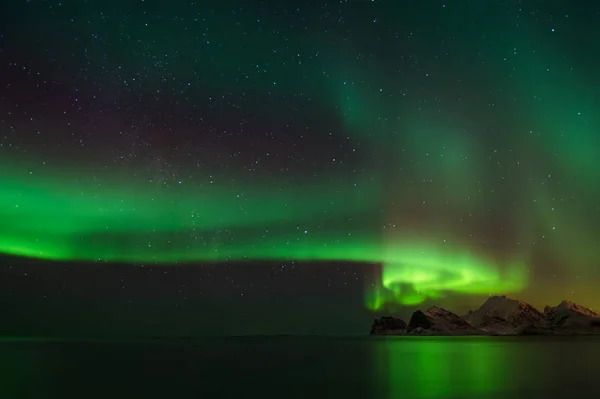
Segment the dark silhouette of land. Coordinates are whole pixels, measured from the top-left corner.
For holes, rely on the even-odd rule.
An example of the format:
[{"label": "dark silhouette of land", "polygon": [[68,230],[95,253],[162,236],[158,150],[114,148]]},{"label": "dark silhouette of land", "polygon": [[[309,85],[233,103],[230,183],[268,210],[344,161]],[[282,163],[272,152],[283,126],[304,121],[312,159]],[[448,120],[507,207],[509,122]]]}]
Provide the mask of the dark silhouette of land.
[{"label": "dark silhouette of land", "polygon": [[531,335],[600,335],[600,315],[592,310],[579,305],[573,302],[565,300],[556,306],[546,306],[543,312],[523,301],[508,298],[504,296],[495,296],[489,298],[482,306],[461,316],[442,308],[434,306],[425,311],[418,310],[413,313],[408,323],[398,318],[385,316],[374,320],[371,330],[371,335]]}]

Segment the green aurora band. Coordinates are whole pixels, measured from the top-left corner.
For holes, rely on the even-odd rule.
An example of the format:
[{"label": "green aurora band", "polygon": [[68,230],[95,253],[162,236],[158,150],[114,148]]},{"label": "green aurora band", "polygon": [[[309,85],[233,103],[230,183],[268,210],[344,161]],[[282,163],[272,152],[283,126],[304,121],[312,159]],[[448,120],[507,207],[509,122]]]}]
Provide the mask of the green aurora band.
[{"label": "green aurora band", "polygon": [[[272,181],[262,184],[240,179],[242,187],[188,181],[165,189],[140,178],[136,183],[122,171],[103,176],[42,168],[0,156],[0,253],[41,259],[149,263],[292,260],[370,262],[383,265],[380,283],[367,289],[366,306],[376,310],[395,304],[415,304],[450,293],[480,294],[517,292],[526,288],[535,250],[566,264],[574,275],[593,269],[600,260],[595,241],[599,226],[591,225],[584,209],[595,208],[600,189],[600,169],[594,164],[600,143],[600,121],[592,74],[577,70],[577,62],[563,56],[570,44],[537,36],[524,23],[516,29],[502,6],[481,2],[479,7],[488,9],[484,43],[479,25],[465,22],[482,19],[474,4],[469,9],[472,15],[443,9],[444,19],[456,36],[448,51],[466,54],[447,68],[447,75],[456,74],[458,84],[432,73],[427,84],[409,85],[405,96],[388,93],[387,87],[406,85],[394,64],[376,71],[374,65],[358,59],[356,54],[374,44],[358,42],[352,47],[326,47],[318,36],[290,49],[290,54],[272,53],[280,38],[258,33],[250,34],[241,53],[226,23],[209,26],[216,36],[223,37],[223,50],[214,53],[214,62],[201,64],[198,76],[206,76],[205,87],[234,92],[276,90],[285,94],[300,92],[340,119],[345,135],[365,155],[363,176],[326,180],[293,186]],[[258,65],[268,58],[274,66],[268,78],[231,80],[240,58]],[[187,32],[152,30],[143,34],[170,49],[172,42],[186,46]],[[511,76],[490,100],[499,102],[492,108],[479,93],[499,76]],[[322,49],[310,59],[314,66],[308,69],[287,61],[289,57],[315,53],[315,48]],[[504,248],[481,248],[475,237],[504,243]],[[402,17],[404,8],[390,1],[390,17]],[[429,99],[441,97],[445,104],[457,104],[455,109],[444,110]],[[425,26],[414,34],[427,36],[441,28]],[[401,186],[393,180],[399,176],[416,184]],[[104,65],[107,61],[98,55],[91,65]],[[480,135],[491,129],[489,144]],[[147,80],[159,82],[162,70]],[[570,73],[555,74],[547,65]],[[147,84],[144,89],[153,94],[157,87]],[[501,218],[502,230],[496,227],[494,218]],[[431,59],[420,64],[424,74]],[[227,9],[222,18],[234,18]],[[259,52],[249,43],[261,43]],[[131,70],[140,69],[132,59]],[[498,147],[503,156],[494,159]]]},{"label": "green aurora band", "polygon": [[[500,264],[487,260],[474,252],[417,238],[381,235],[364,220],[373,217],[371,210],[377,206],[377,196],[363,194],[377,191],[378,183],[366,178],[360,191],[342,186],[320,184],[311,190],[280,187],[277,191],[256,188],[243,190],[243,197],[230,189],[211,188],[211,195],[203,195],[202,189],[159,189],[150,184],[116,186],[95,176],[87,186],[83,176],[70,175],[66,182],[32,175],[17,177],[2,176],[0,200],[3,228],[0,232],[0,251],[8,254],[54,260],[98,261],[165,264],[196,261],[209,262],[269,260],[342,261],[377,263],[384,265],[381,285],[368,290],[366,306],[377,311],[389,303],[416,304],[430,298],[437,298],[448,292],[471,293],[509,292],[522,289],[526,284],[526,260],[519,258]],[[348,222],[335,231],[320,225],[327,220],[341,219],[357,219],[354,226]]]}]

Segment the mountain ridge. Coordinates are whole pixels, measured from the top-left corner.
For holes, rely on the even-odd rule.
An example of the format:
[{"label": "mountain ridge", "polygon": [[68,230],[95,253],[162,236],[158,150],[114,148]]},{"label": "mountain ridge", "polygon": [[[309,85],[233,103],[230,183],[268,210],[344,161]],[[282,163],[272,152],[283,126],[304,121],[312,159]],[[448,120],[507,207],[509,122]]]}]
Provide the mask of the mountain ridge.
[{"label": "mountain ridge", "polygon": [[567,300],[562,300],[557,306],[545,306],[544,311],[540,311],[529,303],[503,295],[489,297],[480,307],[461,316],[443,308],[434,306],[424,311],[418,310],[413,313],[408,323],[398,318],[386,316],[374,320],[370,334],[375,335],[593,335],[600,334],[600,314],[588,308]]}]

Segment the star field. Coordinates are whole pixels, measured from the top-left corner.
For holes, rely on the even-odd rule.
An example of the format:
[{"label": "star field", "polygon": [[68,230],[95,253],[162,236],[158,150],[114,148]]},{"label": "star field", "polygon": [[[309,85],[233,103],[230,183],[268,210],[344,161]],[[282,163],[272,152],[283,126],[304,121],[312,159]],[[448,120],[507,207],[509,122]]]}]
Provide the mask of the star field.
[{"label": "star field", "polygon": [[[154,310],[179,326],[177,332],[255,333],[297,331],[317,332],[332,311],[341,317],[328,331],[359,331],[372,312],[396,312],[425,303],[466,306],[489,294],[510,294],[539,306],[568,298],[594,308],[600,305],[595,289],[600,282],[596,238],[600,232],[600,169],[595,165],[600,145],[598,51],[593,43],[599,32],[600,7],[590,4],[580,8],[563,1],[511,1],[501,2],[427,1],[414,4],[382,0],[321,2],[231,1],[220,2],[82,1],[17,1],[0,16],[0,251],[4,254],[1,301],[6,309],[31,297],[50,314],[85,312],[83,305],[65,311],[65,296],[82,304],[103,303],[123,319],[142,320]],[[242,321],[217,328],[204,319],[186,327],[184,322],[196,309],[205,309],[207,319],[233,313]],[[272,326],[266,318],[292,309],[303,315],[296,321]],[[81,330],[97,330],[102,316],[94,315]],[[167,321],[155,334],[167,334]]]}]

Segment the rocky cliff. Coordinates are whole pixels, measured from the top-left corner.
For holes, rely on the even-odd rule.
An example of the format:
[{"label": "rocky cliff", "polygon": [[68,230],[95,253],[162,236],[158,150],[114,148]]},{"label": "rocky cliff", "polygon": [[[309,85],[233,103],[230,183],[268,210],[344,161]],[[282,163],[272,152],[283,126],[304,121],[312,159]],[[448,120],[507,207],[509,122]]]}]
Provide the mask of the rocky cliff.
[{"label": "rocky cliff", "polygon": [[477,330],[461,317],[445,309],[436,306],[429,308],[426,312],[418,311],[414,312],[407,327],[407,332],[413,335],[472,335],[477,333]]},{"label": "rocky cliff", "polygon": [[519,329],[534,327],[541,327],[545,325],[547,320],[545,314],[541,312],[528,303],[518,300],[508,298],[505,296],[495,296],[489,298],[481,307],[468,313],[468,314],[462,317],[478,330],[492,334],[511,335],[518,333]]},{"label": "rocky cliff", "polygon": [[434,306],[425,311],[414,311],[407,325],[403,320],[392,317],[383,317],[375,320],[371,328],[371,335],[567,335],[600,334],[600,315],[592,310],[569,301],[562,301],[557,307],[546,306],[543,313],[528,303],[503,296],[495,296],[489,298],[481,307],[468,313],[462,317],[445,309]]},{"label": "rocky cliff", "polygon": [[388,335],[391,334],[397,335],[405,332],[407,325],[404,321],[398,318],[382,316],[381,318],[375,319],[371,328],[370,334]]}]

